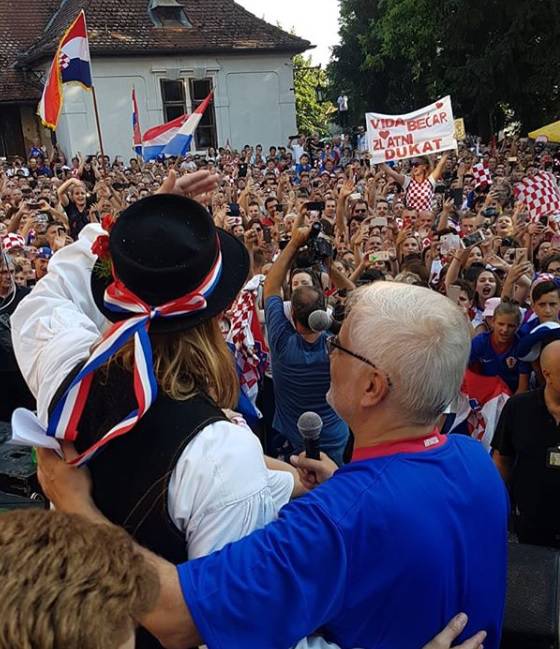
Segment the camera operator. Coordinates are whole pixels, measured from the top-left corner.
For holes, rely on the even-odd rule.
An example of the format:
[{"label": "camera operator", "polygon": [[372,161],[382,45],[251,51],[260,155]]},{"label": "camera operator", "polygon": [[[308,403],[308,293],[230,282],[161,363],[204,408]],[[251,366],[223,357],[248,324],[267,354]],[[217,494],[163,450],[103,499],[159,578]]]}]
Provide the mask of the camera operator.
[{"label": "camera operator", "polygon": [[287,442],[287,454],[303,450],[303,443],[297,429],[297,420],[302,413],[311,410],[320,415],[324,424],[321,435],[321,449],[340,465],[349,434],[348,427],[327,403],[326,396],[330,382],[329,358],[326,345],[327,333],[315,333],[309,328],[308,317],[314,310],[325,309],[325,299],[322,291],[315,286],[301,286],[294,290],[291,300],[292,325],[284,313],[282,295],[282,286],[293,262],[303,246],[314,247],[308,244],[313,229],[295,224],[290,241],[270,269],[264,284],[265,315],[271,358],[276,407],[273,425],[281,440]]}]

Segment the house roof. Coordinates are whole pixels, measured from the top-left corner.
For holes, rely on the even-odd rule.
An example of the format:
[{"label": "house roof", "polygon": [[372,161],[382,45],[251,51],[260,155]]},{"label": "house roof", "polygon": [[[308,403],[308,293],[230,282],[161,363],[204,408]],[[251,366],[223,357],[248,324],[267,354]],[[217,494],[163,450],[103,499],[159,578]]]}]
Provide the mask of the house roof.
[{"label": "house roof", "polygon": [[35,100],[39,98],[41,93],[40,84],[25,77],[23,70],[14,68],[17,57],[31,46],[42,32],[53,13],[59,5],[59,0],[46,0],[22,2],[18,0],[0,0],[0,101],[18,101]]},{"label": "house roof", "polygon": [[149,0],[26,0],[0,0],[0,102],[31,101],[40,98],[41,86],[29,71],[34,64],[53,55],[63,33],[81,10],[85,10],[92,56],[131,55],[147,55],[171,53],[230,53],[283,51],[289,53],[299,53],[311,47],[310,42],[288,33],[258,18],[232,0],[177,0],[184,8],[192,27],[157,27],[153,25],[148,13]]},{"label": "house roof", "polygon": [[[98,56],[123,54],[140,55],[171,52],[180,53],[271,51],[301,52],[311,47],[310,42],[288,33],[258,18],[232,0],[177,0],[184,8],[192,27],[155,27],[148,14],[149,0],[64,0],[42,34],[20,61],[28,63],[53,54],[61,35],[82,8],[86,12],[91,53]],[[27,0],[32,5],[44,0]]]}]

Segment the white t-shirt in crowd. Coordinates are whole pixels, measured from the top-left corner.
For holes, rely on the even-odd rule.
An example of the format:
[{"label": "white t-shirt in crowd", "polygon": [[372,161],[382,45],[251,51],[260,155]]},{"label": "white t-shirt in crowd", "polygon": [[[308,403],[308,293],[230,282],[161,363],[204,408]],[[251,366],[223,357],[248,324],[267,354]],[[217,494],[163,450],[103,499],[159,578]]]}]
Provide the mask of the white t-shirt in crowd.
[{"label": "white t-shirt in crowd", "polygon": [[304,145],[299,144],[299,142],[297,142],[290,145],[289,148],[292,152],[294,161],[296,164],[299,163],[301,156],[306,152],[303,146]]},{"label": "white t-shirt in crowd", "polygon": [[348,110],[348,97],[345,95],[340,95],[337,100],[338,108],[339,112],[344,112]]}]

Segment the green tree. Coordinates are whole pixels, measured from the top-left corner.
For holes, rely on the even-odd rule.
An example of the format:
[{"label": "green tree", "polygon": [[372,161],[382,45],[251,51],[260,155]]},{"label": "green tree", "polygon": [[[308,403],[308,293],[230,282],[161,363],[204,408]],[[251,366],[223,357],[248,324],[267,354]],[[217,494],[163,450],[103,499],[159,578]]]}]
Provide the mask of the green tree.
[{"label": "green tree", "polygon": [[503,126],[506,111],[521,122],[524,132],[559,117],[560,109],[560,42],[557,37],[560,26],[560,3],[554,0],[435,0],[341,0],[341,46],[335,49],[329,72],[332,85],[337,87],[344,78],[359,113],[371,110],[398,112],[411,110],[444,94],[451,94],[456,115],[465,117],[468,129],[486,136]]},{"label": "green tree", "polygon": [[329,121],[335,109],[332,103],[328,101],[319,103],[317,96],[317,86],[327,89],[328,85],[328,79],[326,71],[313,66],[311,58],[299,54],[293,57],[294,69],[294,85],[298,131],[310,135],[316,131],[321,135],[327,135],[329,130]]}]

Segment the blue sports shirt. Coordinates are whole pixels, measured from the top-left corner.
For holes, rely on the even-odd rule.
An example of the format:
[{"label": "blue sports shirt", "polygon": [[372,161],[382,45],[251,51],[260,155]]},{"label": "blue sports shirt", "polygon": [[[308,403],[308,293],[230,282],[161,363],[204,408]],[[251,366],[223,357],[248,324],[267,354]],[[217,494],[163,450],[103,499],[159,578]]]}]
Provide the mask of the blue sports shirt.
[{"label": "blue sports shirt", "polygon": [[458,611],[466,611],[470,620],[458,643],[481,628],[488,632],[485,649],[499,649],[506,585],[508,499],[503,482],[483,446],[465,436],[438,436],[438,447],[412,452],[395,448],[373,447],[379,455],[343,466],[327,483],[283,508],[277,521],[212,555],[177,566],[183,594],[195,622],[209,649],[287,649],[319,629],[326,639],[345,649],[411,649],[420,647],[436,635]]}]

